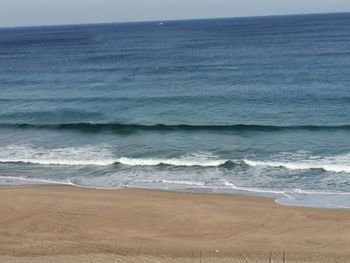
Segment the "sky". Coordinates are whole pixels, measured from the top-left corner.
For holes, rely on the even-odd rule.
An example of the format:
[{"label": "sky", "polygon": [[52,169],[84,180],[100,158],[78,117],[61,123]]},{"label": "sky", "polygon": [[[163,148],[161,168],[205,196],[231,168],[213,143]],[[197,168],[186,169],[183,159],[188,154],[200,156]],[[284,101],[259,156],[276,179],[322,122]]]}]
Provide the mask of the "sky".
[{"label": "sky", "polygon": [[0,0],[0,27],[43,25],[76,24],[113,22],[148,21],[157,21],[181,19],[214,18],[288,14],[319,13],[350,12],[350,0]]}]

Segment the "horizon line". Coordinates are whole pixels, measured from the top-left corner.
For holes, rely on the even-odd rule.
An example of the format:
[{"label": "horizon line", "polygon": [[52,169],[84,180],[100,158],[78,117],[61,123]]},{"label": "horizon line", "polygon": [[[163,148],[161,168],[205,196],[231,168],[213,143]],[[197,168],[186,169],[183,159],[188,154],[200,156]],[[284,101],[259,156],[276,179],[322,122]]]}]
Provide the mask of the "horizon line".
[{"label": "horizon line", "polygon": [[288,16],[298,16],[317,15],[321,15],[344,14],[350,14],[350,11],[342,11],[338,12],[304,13],[294,13],[266,15],[250,15],[244,16],[222,17],[214,17],[192,18],[158,19],[142,20],[120,21],[93,22],[89,23],[87,22],[77,23],[73,23],[51,24],[37,24],[29,25],[7,26],[0,26],[0,29],[15,29],[26,28],[49,27],[53,27],[68,26],[66,27],[74,26],[78,26],[101,25],[124,24],[145,23],[174,22],[189,21],[212,20],[228,19],[261,18],[275,17]]}]

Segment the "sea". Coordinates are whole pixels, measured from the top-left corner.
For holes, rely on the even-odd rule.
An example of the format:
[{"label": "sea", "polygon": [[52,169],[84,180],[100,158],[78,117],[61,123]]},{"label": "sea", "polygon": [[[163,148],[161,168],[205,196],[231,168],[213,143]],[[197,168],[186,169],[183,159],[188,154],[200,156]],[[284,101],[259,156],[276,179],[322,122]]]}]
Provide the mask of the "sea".
[{"label": "sea", "polygon": [[0,185],[37,184],[62,184],[103,189],[141,188],[204,193],[241,194],[272,197],[280,204],[313,207],[350,208],[350,13],[303,15],[172,21],[9,28],[0,28]]}]

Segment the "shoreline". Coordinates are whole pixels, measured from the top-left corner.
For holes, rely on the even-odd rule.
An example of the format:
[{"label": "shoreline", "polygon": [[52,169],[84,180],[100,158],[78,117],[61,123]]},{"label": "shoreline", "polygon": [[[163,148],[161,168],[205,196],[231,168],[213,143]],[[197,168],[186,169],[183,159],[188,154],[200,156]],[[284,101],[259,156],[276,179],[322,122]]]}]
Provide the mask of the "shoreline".
[{"label": "shoreline", "polygon": [[336,260],[340,262],[350,261],[350,209],[293,207],[277,204],[272,198],[227,194],[177,192],[164,190],[125,189],[117,190],[104,190],[63,185],[26,185],[4,186],[0,187],[0,262],[29,262],[39,260],[34,262],[48,262],[61,259],[79,263],[82,256],[93,259],[103,258],[102,262],[114,262],[119,257],[136,262],[140,261],[140,257],[146,257],[163,262],[178,262],[174,259],[190,260],[202,256],[204,260],[213,258],[220,262],[245,262],[244,258],[252,262],[268,260],[270,251],[276,260],[280,260],[283,252],[287,255],[288,262],[327,262]]},{"label": "shoreline", "polygon": [[[214,188],[194,188],[190,189],[156,188],[131,187],[119,188],[102,188],[91,186],[84,186],[73,183],[69,181],[67,182],[63,182],[37,179],[30,179],[18,177],[0,176],[0,180],[6,179],[15,181],[24,181],[30,183],[10,183],[0,184],[0,187],[23,186],[62,186],[75,187],[84,189],[105,190],[142,190],[172,192],[196,194],[203,194],[245,196],[273,199],[276,204],[284,206],[305,208],[328,209],[350,209],[350,206],[345,206],[336,204],[345,199],[339,199],[339,197],[350,196],[350,193],[337,192],[307,191],[277,190],[272,190],[266,189],[238,187],[234,186],[233,188],[218,187]],[[328,202],[332,200],[324,198],[329,196],[338,197],[338,199],[334,202]],[[304,199],[298,199],[297,195],[304,195]],[[344,201],[348,204],[348,198]],[[216,190],[221,189],[221,191],[213,191]],[[324,199],[320,202],[320,198]],[[324,204],[326,201],[327,205]],[[317,197],[319,198],[312,198]]]}]

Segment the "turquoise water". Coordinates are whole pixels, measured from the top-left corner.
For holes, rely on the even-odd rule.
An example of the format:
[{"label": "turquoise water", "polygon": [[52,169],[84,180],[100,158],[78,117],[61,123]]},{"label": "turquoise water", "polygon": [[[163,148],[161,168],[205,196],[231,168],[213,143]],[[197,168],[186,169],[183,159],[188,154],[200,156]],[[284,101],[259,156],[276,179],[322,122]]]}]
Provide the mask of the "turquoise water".
[{"label": "turquoise water", "polygon": [[0,184],[44,183],[66,183],[84,187],[113,188],[135,187],[220,193],[240,193],[275,197],[278,203],[307,206],[328,207],[350,207],[350,26],[350,14],[328,14],[227,19],[160,22],[0,29]]}]

